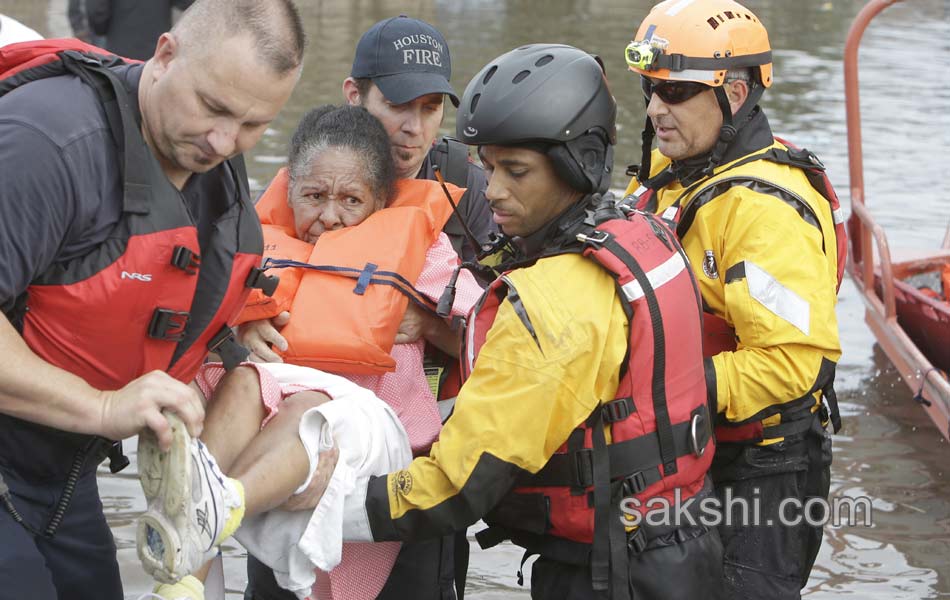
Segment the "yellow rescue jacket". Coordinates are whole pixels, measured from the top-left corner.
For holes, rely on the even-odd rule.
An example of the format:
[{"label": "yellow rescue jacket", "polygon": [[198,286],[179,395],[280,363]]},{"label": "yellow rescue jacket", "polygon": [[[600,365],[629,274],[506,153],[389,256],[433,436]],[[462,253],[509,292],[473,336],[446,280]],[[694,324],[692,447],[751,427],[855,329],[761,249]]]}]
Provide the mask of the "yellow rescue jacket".
[{"label": "yellow rescue jacket", "polygon": [[[761,159],[739,165],[745,156],[717,168],[711,176],[687,190],[677,180],[656,191],[655,213],[671,217],[673,203],[678,204],[681,241],[695,271],[707,312],[721,318],[734,333],[736,349],[713,355],[707,365],[708,384],[724,423],[733,426],[760,422],[766,432],[780,424],[803,418],[820,407],[821,388],[831,383],[840,348],[835,310],[838,263],[834,220],[828,203],[809,183],[801,169]],[[671,161],[654,150],[651,178],[667,167]],[[641,183],[634,177],[626,193],[634,193]],[[774,442],[777,437],[764,436],[764,443]],[[777,140],[772,147],[785,149]]]},{"label": "yellow rescue jacket", "polygon": [[[280,332],[289,345],[286,352],[278,352],[286,362],[339,373],[378,374],[396,369],[390,353],[396,333],[410,299],[424,304],[429,302],[412,288],[423,269],[426,253],[438,237],[453,210],[438,182],[423,180],[398,180],[396,198],[385,208],[374,213],[358,225],[324,233],[314,245],[296,238],[292,210],[287,202],[288,180],[286,169],[282,168],[256,206],[264,231],[264,265],[270,275],[279,272],[280,284],[271,298],[255,289],[238,319],[238,323],[271,318],[284,311],[290,311],[291,320]],[[465,190],[448,184],[451,195],[456,204]]]}]

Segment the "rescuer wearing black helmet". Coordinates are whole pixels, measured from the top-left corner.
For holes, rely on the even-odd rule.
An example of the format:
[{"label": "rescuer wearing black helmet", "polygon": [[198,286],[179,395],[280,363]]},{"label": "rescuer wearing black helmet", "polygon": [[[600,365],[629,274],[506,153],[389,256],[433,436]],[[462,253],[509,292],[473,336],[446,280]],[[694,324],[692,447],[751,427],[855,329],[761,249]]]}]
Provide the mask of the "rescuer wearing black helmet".
[{"label": "rescuer wearing black helmet", "polygon": [[[565,45],[530,45],[508,52],[487,65],[469,84],[461,100],[457,130],[459,139],[476,145],[490,181],[486,193],[496,224],[515,241],[517,255],[471,313],[462,355],[465,381],[453,412],[428,456],[416,458],[406,469],[368,481],[364,514],[346,516],[343,537],[356,541],[411,540],[462,530],[482,518],[490,527],[477,536],[484,548],[508,538],[538,557],[531,576],[532,598],[716,599],[722,584],[721,545],[716,531],[703,526],[642,519],[647,501],[711,497],[712,489],[705,477],[713,452],[700,345],[700,306],[694,280],[673,234],[651,215],[624,210],[599,195],[609,187],[616,108],[600,60],[581,50]],[[667,360],[666,340],[677,340],[677,358]]]}]

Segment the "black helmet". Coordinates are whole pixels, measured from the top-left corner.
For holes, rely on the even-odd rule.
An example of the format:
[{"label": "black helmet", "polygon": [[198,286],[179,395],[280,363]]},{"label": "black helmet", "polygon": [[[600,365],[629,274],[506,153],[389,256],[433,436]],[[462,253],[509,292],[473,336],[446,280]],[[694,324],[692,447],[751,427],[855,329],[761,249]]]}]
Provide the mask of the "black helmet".
[{"label": "black helmet", "polygon": [[612,146],[616,140],[616,103],[610,92],[601,62],[596,57],[571,46],[556,44],[534,44],[515,49],[490,62],[469,83],[462,97],[457,118],[457,137],[469,145],[511,145],[540,143],[545,147],[559,174],[573,187],[582,192],[607,191],[612,163]]}]

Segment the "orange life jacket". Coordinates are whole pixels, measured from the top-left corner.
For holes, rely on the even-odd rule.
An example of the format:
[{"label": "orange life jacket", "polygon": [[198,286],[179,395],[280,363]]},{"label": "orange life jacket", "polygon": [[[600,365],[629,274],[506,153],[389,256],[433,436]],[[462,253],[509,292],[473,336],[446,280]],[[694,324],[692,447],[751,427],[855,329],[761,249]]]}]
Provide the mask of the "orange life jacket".
[{"label": "orange life jacket", "polygon": [[[396,369],[390,353],[396,333],[410,299],[430,308],[432,304],[413,287],[423,268],[427,251],[437,239],[452,210],[439,183],[426,180],[399,180],[395,200],[358,225],[324,233],[314,245],[296,238],[292,210],[287,202],[288,180],[287,170],[282,168],[256,206],[264,231],[264,267],[270,275],[280,268],[280,284],[271,298],[259,292],[252,293],[237,323],[271,318],[283,311],[290,311],[291,320],[280,332],[289,344],[286,352],[278,352],[286,362],[340,373],[379,374]],[[458,202],[465,189],[447,185],[454,201]]]}]

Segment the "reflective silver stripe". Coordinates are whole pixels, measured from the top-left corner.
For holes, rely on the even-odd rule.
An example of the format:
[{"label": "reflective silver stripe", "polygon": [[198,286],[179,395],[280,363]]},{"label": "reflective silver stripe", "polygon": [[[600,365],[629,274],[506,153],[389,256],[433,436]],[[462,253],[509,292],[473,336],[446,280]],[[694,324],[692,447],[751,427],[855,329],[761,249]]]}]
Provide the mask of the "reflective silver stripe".
[{"label": "reflective silver stripe", "polygon": [[835,225],[843,223],[845,219],[843,211],[840,207],[832,211],[833,221]]},{"label": "reflective silver stripe", "polygon": [[[648,272],[647,277],[653,288],[657,289],[671,280],[688,267],[687,266],[681,255],[676,253],[663,263]],[[644,296],[643,290],[639,282],[634,279],[621,287],[628,301],[632,302]]]},{"label": "reflective silver stripe", "polygon": [[466,353],[465,360],[466,358],[469,374],[473,370],[475,357],[475,324],[479,311],[482,307],[480,301],[470,315],[469,321],[466,325],[466,348],[465,346]]},{"label": "reflective silver stripe", "polygon": [[702,82],[714,80],[717,71],[693,69],[685,69],[687,70],[675,71],[671,71],[667,78],[671,80],[698,81]]},{"label": "reflective silver stripe", "polygon": [[671,16],[675,16],[684,9],[694,2],[694,0],[681,0],[670,6],[666,11],[666,15]]},{"label": "reflective silver stripe", "polygon": [[745,272],[750,296],[774,314],[793,325],[805,335],[809,335],[810,327],[810,304],[793,291],[784,286],[766,271],[760,267],[749,261],[745,261]]}]

